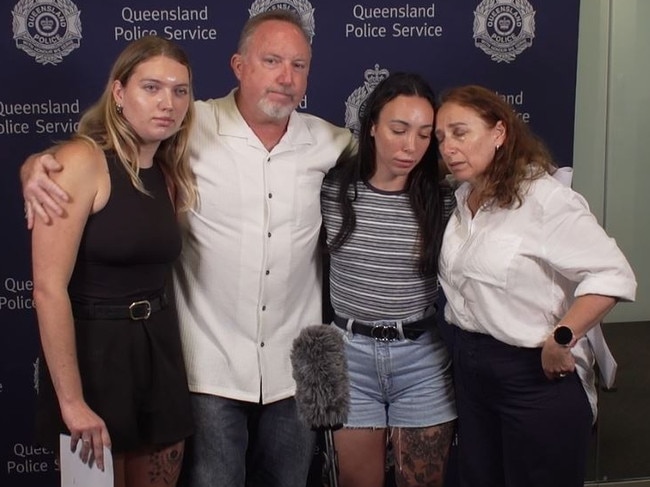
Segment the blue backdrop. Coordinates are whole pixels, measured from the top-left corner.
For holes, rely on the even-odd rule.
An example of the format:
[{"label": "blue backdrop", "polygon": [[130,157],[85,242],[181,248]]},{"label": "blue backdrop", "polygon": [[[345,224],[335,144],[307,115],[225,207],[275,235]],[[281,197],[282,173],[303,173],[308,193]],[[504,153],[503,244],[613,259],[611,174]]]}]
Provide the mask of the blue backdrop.
[{"label": "blue backdrop", "polygon": [[475,83],[486,85],[509,99],[518,112],[549,145],[561,166],[572,164],[579,0],[254,0],[110,0],[5,0],[0,10],[0,25],[5,25],[0,36],[0,186],[3,233],[0,244],[0,486],[58,486],[58,472],[53,453],[38,447],[32,438],[38,346],[37,329],[33,310],[29,246],[17,173],[24,157],[70,135],[81,112],[101,94],[112,62],[128,41],[153,33],[178,41],[188,51],[194,68],[197,99],[226,95],[236,82],[228,66],[242,25],[251,14],[279,6],[297,10],[311,34],[314,54],[307,94],[300,108],[354,130],[358,124],[358,109],[375,83],[392,71],[415,71],[423,74],[437,91],[453,85]]}]

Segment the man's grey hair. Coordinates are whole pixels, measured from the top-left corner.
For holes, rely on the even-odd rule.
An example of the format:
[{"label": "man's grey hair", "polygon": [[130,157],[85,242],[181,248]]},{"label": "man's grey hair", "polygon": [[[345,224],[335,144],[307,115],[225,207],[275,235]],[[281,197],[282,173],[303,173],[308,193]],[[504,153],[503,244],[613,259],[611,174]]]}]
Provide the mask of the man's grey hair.
[{"label": "man's grey hair", "polygon": [[304,27],[299,16],[294,11],[286,9],[272,9],[256,15],[250,18],[244,25],[241,32],[237,48],[237,53],[244,54],[250,40],[257,28],[266,21],[282,21],[296,26],[300,31],[304,37],[307,43],[311,48],[310,37]]}]

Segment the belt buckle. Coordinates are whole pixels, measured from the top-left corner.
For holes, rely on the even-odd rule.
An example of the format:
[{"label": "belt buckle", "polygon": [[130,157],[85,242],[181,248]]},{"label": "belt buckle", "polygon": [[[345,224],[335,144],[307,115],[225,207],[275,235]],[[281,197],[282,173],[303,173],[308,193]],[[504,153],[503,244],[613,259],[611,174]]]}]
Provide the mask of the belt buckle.
[{"label": "belt buckle", "polygon": [[136,321],[141,320],[145,320],[149,318],[152,310],[150,301],[146,300],[142,300],[131,303],[128,308],[129,314],[130,319]]},{"label": "belt buckle", "polygon": [[399,333],[397,327],[384,324],[379,324],[373,326],[370,331],[370,336],[378,341],[386,342],[395,341],[399,339]]}]

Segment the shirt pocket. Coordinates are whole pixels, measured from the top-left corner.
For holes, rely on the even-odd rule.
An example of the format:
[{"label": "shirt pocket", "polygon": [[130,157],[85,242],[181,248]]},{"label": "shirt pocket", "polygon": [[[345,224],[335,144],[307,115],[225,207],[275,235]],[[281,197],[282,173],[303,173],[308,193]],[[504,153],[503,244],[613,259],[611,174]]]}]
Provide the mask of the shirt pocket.
[{"label": "shirt pocket", "polygon": [[325,174],[318,172],[298,176],[296,179],[295,202],[294,207],[295,225],[301,227],[319,226],[321,221],[320,191],[324,175]]},{"label": "shirt pocket", "polygon": [[475,280],[504,290],[507,286],[508,277],[512,269],[522,241],[522,237],[514,234],[501,234],[499,235],[487,235],[475,241],[471,248],[467,250],[464,265],[464,275],[469,279]]}]

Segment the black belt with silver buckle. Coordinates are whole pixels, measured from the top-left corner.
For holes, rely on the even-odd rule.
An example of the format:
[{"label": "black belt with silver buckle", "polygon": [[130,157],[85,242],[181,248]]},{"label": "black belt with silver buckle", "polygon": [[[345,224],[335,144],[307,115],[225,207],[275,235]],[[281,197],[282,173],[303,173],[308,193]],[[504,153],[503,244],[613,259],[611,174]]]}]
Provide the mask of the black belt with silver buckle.
[{"label": "black belt with silver buckle", "polygon": [[[392,323],[370,324],[357,321],[353,321],[350,330],[352,333],[364,335],[379,341],[393,341],[400,340],[399,331],[397,327],[396,322]],[[423,333],[432,329],[436,321],[435,314],[414,322],[406,323],[402,323],[402,330],[405,338],[411,340],[417,340]],[[335,315],[334,322],[338,327],[344,330],[348,330],[348,319]]]},{"label": "black belt with silver buckle", "polygon": [[77,319],[94,320],[106,319],[107,320],[128,319],[136,321],[145,320],[149,318],[152,313],[162,310],[167,306],[167,297],[163,294],[152,298],[134,301],[132,303],[123,305],[110,304],[78,304],[72,303],[73,316]]}]

